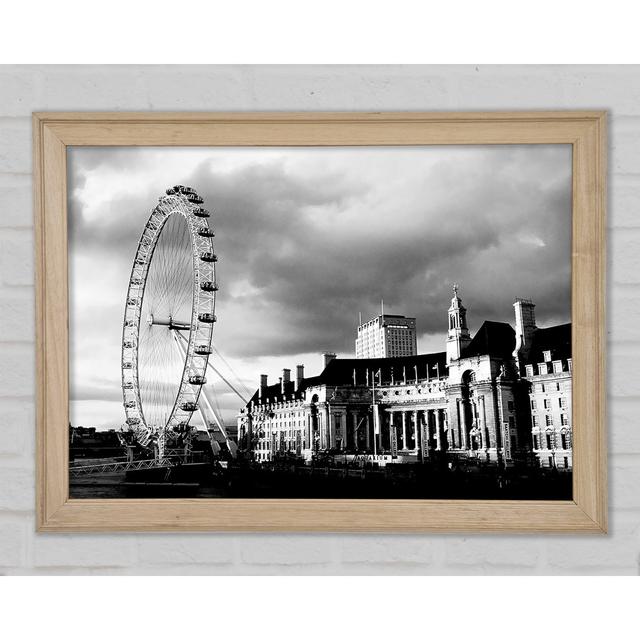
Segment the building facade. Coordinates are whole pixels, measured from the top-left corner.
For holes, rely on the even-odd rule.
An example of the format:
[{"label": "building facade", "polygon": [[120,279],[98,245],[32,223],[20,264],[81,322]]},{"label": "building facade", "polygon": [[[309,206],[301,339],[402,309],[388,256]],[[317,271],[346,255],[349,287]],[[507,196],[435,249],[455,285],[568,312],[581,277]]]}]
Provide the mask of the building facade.
[{"label": "building facade", "polygon": [[528,384],[532,429],[532,449],[541,466],[564,468],[572,468],[572,369],[570,324],[546,329],[541,329],[535,337],[531,355],[524,367],[524,376]]},{"label": "building facade", "polygon": [[437,458],[474,458],[483,462],[508,465],[523,464],[572,469],[571,378],[571,324],[537,329],[533,302],[521,299],[515,301],[515,329],[508,323],[488,321],[471,337],[464,308],[455,287],[449,311],[446,350],[436,353],[390,357],[343,359],[326,353],[323,371],[317,376],[305,378],[303,367],[298,365],[294,381],[286,368],[277,384],[270,385],[263,374],[259,388],[238,418],[239,443],[257,462],[270,462],[287,455],[308,460],[327,453],[343,455],[345,459],[371,460],[382,464],[426,461]]},{"label": "building facade", "polygon": [[417,355],[416,319],[398,315],[381,314],[367,322],[360,324],[357,329],[357,337],[355,343],[356,359],[377,358],[391,358]]}]

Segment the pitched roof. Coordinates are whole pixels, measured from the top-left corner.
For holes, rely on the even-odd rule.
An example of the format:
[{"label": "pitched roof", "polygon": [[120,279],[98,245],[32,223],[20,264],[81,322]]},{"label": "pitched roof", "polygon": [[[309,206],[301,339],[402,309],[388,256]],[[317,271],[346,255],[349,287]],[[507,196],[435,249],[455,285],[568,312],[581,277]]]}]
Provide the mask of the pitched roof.
[{"label": "pitched roof", "polygon": [[491,321],[485,321],[475,335],[470,343],[463,349],[462,358],[483,355],[487,355],[499,358],[511,358],[515,345],[515,330],[507,323]]},{"label": "pitched roof", "polygon": [[571,323],[567,323],[550,327],[537,329],[534,334],[530,351],[528,361],[532,363],[538,363],[544,361],[543,351],[551,351],[551,360],[558,360],[571,358],[572,327]]},{"label": "pitched roof", "polygon": [[[330,361],[326,367],[319,375],[303,379],[298,391],[294,392],[295,382],[285,383],[284,393],[289,399],[294,393],[296,398],[300,398],[307,388],[320,385],[335,386],[354,385],[354,372],[356,386],[363,386],[371,384],[371,374],[380,371],[381,376],[376,379],[376,384],[381,382],[386,384],[390,383],[392,379],[397,382],[403,379],[406,373],[407,380],[415,380],[416,372],[419,379],[431,378],[446,375],[446,351],[428,354],[392,358],[348,359],[336,358]],[[281,384],[277,383],[267,386],[263,393],[263,399],[271,402],[280,400],[282,396]],[[259,402],[259,388],[252,396],[251,401]]]},{"label": "pitched roof", "polygon": [[377,378],[375,382],[390,383],[393,376],[394,381],[400,381],[406,373],[407,380],[414,379],[417,371],[418,378],[435,377],[436,373],[442,374],[446,373],[446,352],[387,358],[342,359],[338,358],[331,360],[321,374],[313,378],[304,379],[307,387],[320,384],[337,385],[353,384],[355,371],[356,384],[365,386],[367,373],[381,371],[381,380]]}]

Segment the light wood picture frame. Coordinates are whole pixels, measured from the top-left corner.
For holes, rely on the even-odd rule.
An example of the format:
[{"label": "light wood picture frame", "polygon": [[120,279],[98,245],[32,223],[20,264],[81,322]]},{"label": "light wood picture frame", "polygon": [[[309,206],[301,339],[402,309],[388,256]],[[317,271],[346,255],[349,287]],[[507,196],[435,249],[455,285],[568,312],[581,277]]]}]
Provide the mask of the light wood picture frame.
[{"label": "light wood picture frame", "polygon": [[[33,122],[36,259],[37,403],[37,531],[259,531],[410,532],[607,533],[607,469],[605,415],[605,232],[606,114],[598,111],[563,111],[557,112],[458,113],[34,113]],[[69,362],[67,228],[67,146],[293,146],[508,145],[514,144],[572,144],[573,154],[572,285],[573,357],[573,500],[564,501],[394,500],[118,499],[70,499],[68,474]]]}]

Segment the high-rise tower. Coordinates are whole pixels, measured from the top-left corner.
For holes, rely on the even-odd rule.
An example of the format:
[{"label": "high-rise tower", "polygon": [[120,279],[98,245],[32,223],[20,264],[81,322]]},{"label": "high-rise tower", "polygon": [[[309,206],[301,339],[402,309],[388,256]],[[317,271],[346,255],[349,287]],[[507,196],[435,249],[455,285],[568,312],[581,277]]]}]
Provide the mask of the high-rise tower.
[{"label": "high-rise tower", "polygon": [[382,314],[365,323],[361,323],[358,327],[355,344],[356,358],[385,358],[417,355],[416,319],[398,315]]}]

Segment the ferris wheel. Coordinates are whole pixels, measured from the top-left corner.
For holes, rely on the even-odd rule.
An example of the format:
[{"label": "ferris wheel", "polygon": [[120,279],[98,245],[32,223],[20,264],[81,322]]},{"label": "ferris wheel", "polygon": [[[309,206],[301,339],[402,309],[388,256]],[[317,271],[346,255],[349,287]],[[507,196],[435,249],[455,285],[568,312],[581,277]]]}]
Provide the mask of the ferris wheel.
[{"label": "ferris wheel", "polygon": [[163,458],[168,437],[172,434],[188,433],[193,415],[198,411],[206,429],[207,422],[200,402],[206,380],[207,367],[211,353],[217,289],[216,272],[217,259],[213,247],[214,232],[208,224],[210,213],[202,207],[203,201],[193,188],[178,185],[167,190],[149,216],[139,241],[131,272],[126,299],[122,338],[122,391],[127,423],[143,445],[157,438],[159,458]]}]

